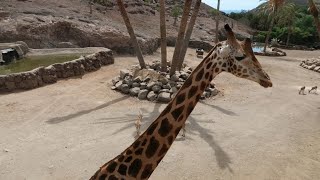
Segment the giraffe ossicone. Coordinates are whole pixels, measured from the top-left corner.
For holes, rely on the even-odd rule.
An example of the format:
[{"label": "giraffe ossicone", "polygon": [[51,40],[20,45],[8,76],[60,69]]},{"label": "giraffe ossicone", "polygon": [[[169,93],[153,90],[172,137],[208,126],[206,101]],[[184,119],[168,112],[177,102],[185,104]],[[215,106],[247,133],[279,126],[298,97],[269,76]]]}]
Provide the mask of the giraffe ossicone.
[{"label": "giraffe ossicone", "polygon": [[204,59],[194,70],[179,90],[174,98],[169,102],[167,106],[155,121],[148,127],[146,131],[137,138],[134,143],[117,156],[102,166],[91,178],[91,180],[99,180],[103,179],[112,180],[135,179],[148,179],[161,161],[167,152],[185,123],[188,117],[196,105],[205,89],[216,76],[222,72],[228,72],[238,77],[247,79],[258,83],[265,88],[272,87],[272,83],[269,77],[260,64],[254,55],[251,45],[251,39],[245,39],[242,43],[236,39],[232,30],[229,25],[225,25],[225,29],[227,33],[227,40],[219,43],[215,45]]}]

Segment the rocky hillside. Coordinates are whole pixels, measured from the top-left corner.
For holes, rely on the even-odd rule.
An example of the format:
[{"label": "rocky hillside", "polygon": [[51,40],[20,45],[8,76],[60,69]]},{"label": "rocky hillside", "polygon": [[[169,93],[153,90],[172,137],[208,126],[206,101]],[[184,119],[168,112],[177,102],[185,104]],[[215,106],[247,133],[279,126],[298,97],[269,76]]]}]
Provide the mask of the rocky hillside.
[{"label": "rocky hillside", "polygon": [[[1,0],[0,15],[0,42],[7,42],[24,41],[32,48],[78,47],[95,46],[101,46],[109,48],[119,53],[132,53],[133,51],[129,44],[129,37],[124,24],[117,7],[112,0],[105,4],[101,4],[95,3],[92,7],[94,13],[90,14],[90,9],[87,1],[83,0],[57,0],[53,1],[45,0]],[[126,8],[144,53],[152,53],[159,45],[159,15],[157,1],[147,3],[142,0],[125,0]],[[212,43],[215,32],[215,24],[214,19],[211,15],[209,6],[202,4],[198,19],[193,33],[191,45],[198,46],[203,46],[201,42]],[[167,32],[169,39],[169,44],[172,45],[177,34],[178,27],[173,25],[174,19],[171,15],[171,9],[174,4],[173,1],[167,1]],[[222,28],[224,23],[233,24],[235,32],[240,36],[249,37],[252,31],[251,29],[227,17],[223,16],[219,27]]]}]

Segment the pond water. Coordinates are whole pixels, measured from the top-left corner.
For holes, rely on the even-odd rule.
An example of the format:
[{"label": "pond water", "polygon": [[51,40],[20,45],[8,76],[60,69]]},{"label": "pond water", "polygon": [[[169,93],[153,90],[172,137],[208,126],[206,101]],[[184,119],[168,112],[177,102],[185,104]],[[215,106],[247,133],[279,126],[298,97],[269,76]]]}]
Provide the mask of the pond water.
[{"label": "pond water", "polygon": [[78,58],[82,55],[87,55],[85,54],[60,54],[56,55],[40,55],[28,57],[26,57],[8,65],[0,66],[0,75],[4,75],[8,74],[21,72],[28,71],[39,67],[42,66],[46,67],[52,64],[59,63],[60,63],[73,60]]},{"label": "pond water", "polygon": [[264,44],[260,43],[256,43],[252,46],[253,52],[263,52]]}]

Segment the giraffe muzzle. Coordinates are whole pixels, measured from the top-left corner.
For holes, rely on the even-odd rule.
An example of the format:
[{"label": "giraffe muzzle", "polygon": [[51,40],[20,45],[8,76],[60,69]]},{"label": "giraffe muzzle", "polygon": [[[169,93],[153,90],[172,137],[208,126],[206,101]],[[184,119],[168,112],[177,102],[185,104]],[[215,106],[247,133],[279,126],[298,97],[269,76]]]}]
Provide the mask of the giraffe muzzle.
[{"label": "giraffe muzzle", "polygon": [[261,78],[259,84],[264,87],[266,88],[271,87],[273,86],[272,82],[269,80],[261,80]]}]

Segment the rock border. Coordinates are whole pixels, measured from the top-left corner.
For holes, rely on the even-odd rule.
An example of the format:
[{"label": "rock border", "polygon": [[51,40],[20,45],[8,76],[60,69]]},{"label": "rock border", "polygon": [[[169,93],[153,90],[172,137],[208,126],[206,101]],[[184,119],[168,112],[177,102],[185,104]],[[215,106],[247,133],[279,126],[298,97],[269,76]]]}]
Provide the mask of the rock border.
[{"label": "rock border", "polygon": [[[192,68],[185,65],[182,71],[176,71],[176,73],[170,77],[168,73],[169,73],[170,66],[168,66],[168,72],[166,73],[160,72],[160,61],[154,61],[151,65],[147,65],[147,69],[140,69],[138,65],[134,65],[132,69],[124,69],[120,70],[120,75],[112,79],[112,85],[111,89],[130,96],[136,97],[140,100],[147,100],[153,102],[167,103],[171,101],[175,96],[177,92],[182,86],[192,72]],[[205,90],[201,98],[202,99],[209,98],[217,95],[220,91],[215,88],[215,86],[212,82]]]},{"label": "rock border", "polygon": [[28,71],[19,73],[15,73],[7,75],[0,75],[0,92],[12,92],[15,90],[25,90],[37,88],[42,86],[46,84],[52,84],[56,82],[60,79],[63,79],[71,77],[80,76],[84,75],[85,73],[95,71],[99,69],[103,66],[109,65],[114,63],[113,51],[109,50],[102,51],[89,55],[85,56],[81,56],[80,58],[70,61],[62,63],[53,64],[47,67],[41,67]]},{"label": "rock border", "polygon": [[320,56],[318,59],[316,58],[309,59],[305,60],[300,63],[300,66],[307,69],[320,73]]}]

